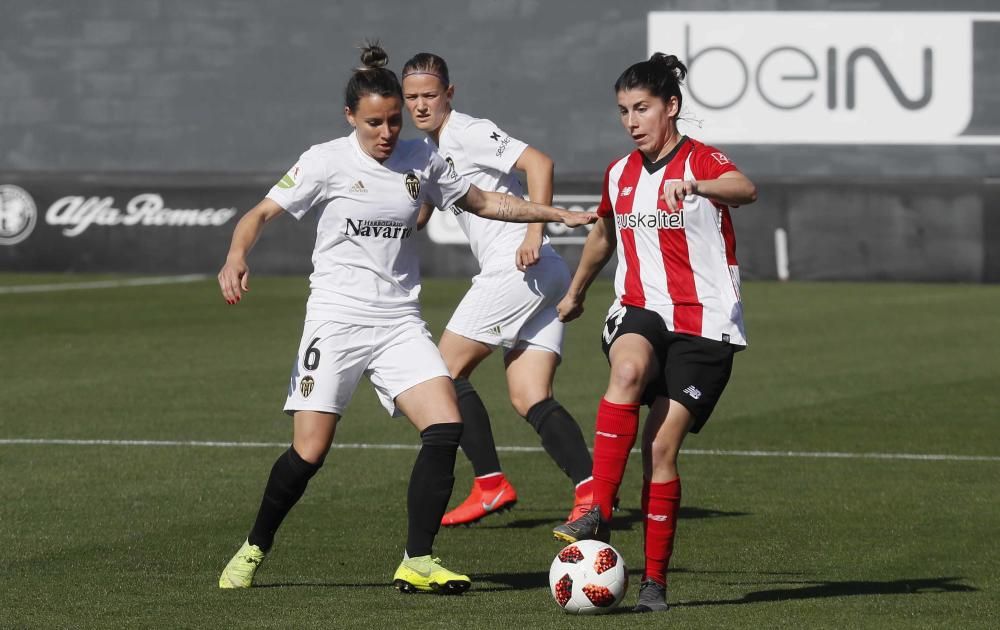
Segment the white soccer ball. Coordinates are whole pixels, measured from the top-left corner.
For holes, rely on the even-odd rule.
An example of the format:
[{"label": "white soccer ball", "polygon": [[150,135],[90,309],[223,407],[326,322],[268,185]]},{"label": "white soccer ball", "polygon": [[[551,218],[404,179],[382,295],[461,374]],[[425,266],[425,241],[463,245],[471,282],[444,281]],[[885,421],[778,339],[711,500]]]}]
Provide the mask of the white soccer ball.
[{"label": "white soccer ball", "polygon": [[628,572],[622,555],[607,543],[591,540],[583,540],[569,545],[557,554],[550,567],[549,580],[551,593],[558,605],[567,613],[580,614],[600,614],[608,612],[620,603],[627,590],[628,582]]}]

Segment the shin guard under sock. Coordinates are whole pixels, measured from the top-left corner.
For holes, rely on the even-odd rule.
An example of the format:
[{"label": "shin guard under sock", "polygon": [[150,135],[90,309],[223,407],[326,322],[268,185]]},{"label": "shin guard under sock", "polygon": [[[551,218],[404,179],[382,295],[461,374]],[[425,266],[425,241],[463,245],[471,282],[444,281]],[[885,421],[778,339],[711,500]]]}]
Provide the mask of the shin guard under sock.
[{"label": "shin guard under sock", "polygon": [[431,425],[420,433],[422,446],[418,454],[412,471],[407,494],[408,518],[408,528],[406,552],[410,558],[431,554],[433,544],[453,489],[455,460],[463,428],[462,423],[440,423]]},{"label": "shin guard under sock", "polygon": [[541,438],[543,447],[548,454],[570,479],[575,485],[591,476],[593,469],[593,462],[579,425],[569,413],[554,398],[548,398],[533,405],[528,411],[526,418]]},{"label": "shin guard under sock", "polygon": [[309,481],[322,466],[323,461],[313,464],[301,458],[293,447],[289,447],[275,462],[271,470],[257,516],[248,538],[250,544],[258,546],[265,552],[269,550],[273,543],[274,537],[284,518],[303,494]]},{"label": "shin guard under sock", "polygon": [[667,571],[672,552],[681,497],[681,483],[679,478],[665,483],[648,483],[648,495],[647,506],[644,511],[645,534],[644,539],[645,561],[644,580],[651,579],[665,586],[667,579]]},{"label": "shin guard under sock", "polygon": [[501,471],[488,413],[480,397],[470,382],[464,378],[456,378],[454,382],[460,412],[464,427],[461,440],[461,448],[471,462],[475,476],[479,477]]},{"label": "shin guard under sock", "polygon": [[602,518],[608,522],[611,518],[614,502],[622,481],[630,452],[636,440],[640,403],[613,403],[601,398],[596,421],[593,462],[593,488],[594,502],[600,506]]}]

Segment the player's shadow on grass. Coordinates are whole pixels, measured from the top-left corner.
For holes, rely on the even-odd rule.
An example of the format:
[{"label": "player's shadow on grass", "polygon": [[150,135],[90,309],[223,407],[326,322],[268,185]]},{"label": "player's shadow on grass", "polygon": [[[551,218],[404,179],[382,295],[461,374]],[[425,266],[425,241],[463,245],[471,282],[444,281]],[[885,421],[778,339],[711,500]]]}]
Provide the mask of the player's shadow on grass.
[{"label": "player's shadow on grass", "polygon": [[[558,524],[566,516],[556,515],[558,516],[545,518],[517,518],[509,522],[499,523],[479,524],[479,527],[486,529],[513,528],[518,529],[530,529],[535,527]],[[750,514],[748,512],[726,511],[690,506],[681,506],[678,519],[689,520],[711,518],[745,516]],[[630,530],[636,525],[641,526],[644,516],[640,509],[632,508],[626,508],[615,512],[612,522],[612,530]]]},{"label": "player's shadow on grass", "polygon": [[[513,590],[522,590],[543,588],[547,590],[549,588],[548,571],[529,571],[531,572],[508,573],[491,573],[485,574],[481,573],[471,576],[474,582],[474,591],[479,592],[493,592]],[[487,587],[486,583],[490,583]]]},{"label": "player's shadow on grass", "polygon": [[320,581],[308,582],[304,581],[302,582],[279,582],[255,584],[251,587],[255,589],[262,588],[306,588],[310,587],[315,588],[370,588],[385,587],[390,589],[394,587],[391,582],[368,583],[358,583],[338,582]]},{"label": "player's shadow on grass", "polygon": [[751,592],[738,599],[690,601],[680,602],[671,606],[688,607],[744,604],[833,597],[878,595],[899,595],[928,593],[977,592],[977,588],[956,582],[965,578],[959,577],[939,577],[940,578],[904,579],[889,581],[844,581],[806,582],[809,586],[773,589]]}]

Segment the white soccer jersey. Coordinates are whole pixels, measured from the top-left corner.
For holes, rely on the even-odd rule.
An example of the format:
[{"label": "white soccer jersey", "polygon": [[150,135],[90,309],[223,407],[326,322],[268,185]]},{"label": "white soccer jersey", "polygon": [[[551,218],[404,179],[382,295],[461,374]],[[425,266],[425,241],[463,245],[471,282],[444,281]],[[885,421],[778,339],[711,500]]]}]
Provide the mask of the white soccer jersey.
[{"label": "white soccer jersey", "polygon": [[728,207],[695,194],[684,199],[680,211],[671,214],[660,196],[664,183],[673,180],[707,180],[737,169],[722,151],[685,137],[673,152],[655,164],[649,164],[638,150],[612,163],[606,172],[603,197],[597,213],[603,218],[613,211],[618,239],[615,285],[617,299],[611,310],[617,309],[619,304],[641,307],[660,313],[670,331],[695,335],[743,346],[747,344],[740,298],[740,277],[735,252],[735,237]]},{"label": "white soccer jersey", "polygon": [[[452,110],[440,134],[437,151],[464,177],[480,189],[523,196],[524,192],[519,180],[511,172],[516,162],[528,145],[508,135],[489,120],[475,118]],[[453,213],[469,241],[472,250],[483,270],[496,265],[513,267],[513,253],[524,239],[528,224],[508,223],[482,218],[452,206],[437,206]],[[428,145],[434,147],[433,140],[426,138]]]},{"label": "white soccer jersey", "polygon": [[390,157],[381,164],[363,150],[353,133],[349,136],[311,147],[267,195],[298,220],[313,208],[319,213],[316,241],[312,257],[314,270],[310,277],[311,292],[307,307],[307,319],[328,319],[357,324],[384,323],[419,314],[420,275],[417,249],[412,237],[420,205],[424,201],[443,207],[451,206],[468,191],[470,183],[462,178],[430,147],[418,140],[399,141]]}]

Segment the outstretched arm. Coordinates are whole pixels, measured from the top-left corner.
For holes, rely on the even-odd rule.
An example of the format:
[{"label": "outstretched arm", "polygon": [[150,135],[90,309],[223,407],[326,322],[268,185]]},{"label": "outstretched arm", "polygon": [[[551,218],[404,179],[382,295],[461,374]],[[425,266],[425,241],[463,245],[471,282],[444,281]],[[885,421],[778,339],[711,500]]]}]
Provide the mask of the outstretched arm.
[{"label": "outstretched arm", "polygon": [[617,244],[613,214],[609,214],[597,222],[588,236],[584,246],[578,266],[568,291],[556,307],[561,321],[567,322],[577,318],[583,313],[583,306],[587,291],[598,274],[613,254]]},{"label": "outstretched arm", "polygon": [[265,198],[250,210],[240,219],[235,228],[226,261],[219,273],[218,278],[223,297],[230,304],[239,303],[243,292],[249,291],[248,283],[249,271],[246,261],[247,256],[259,237],[265,224],[282,213],[284,209],[277,203],[269,198]]},{"label": "outstretched arm", "polygon": [[464,210],[485,218],[509,222],[523,223],[546,222],[560,222],[572,228],[596,222],[598,216],[592,212],[574,212],[528,201],[513,195],[482,190],[472,184],[466,194],[457,201],[457,205]]},{"label": "outstretched arm", "polygon": [[757,200],[757,190],[752,181],[738,171],[727,171],[716,179],[696,181],[694,180],[672,181],[665,184],[662,193],[663,198],[671,212],[677,211],[679,203],[684,197],[692,194],[701,196],[728,206],[747,205]]}]

